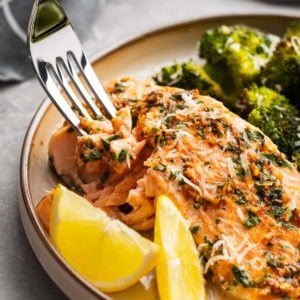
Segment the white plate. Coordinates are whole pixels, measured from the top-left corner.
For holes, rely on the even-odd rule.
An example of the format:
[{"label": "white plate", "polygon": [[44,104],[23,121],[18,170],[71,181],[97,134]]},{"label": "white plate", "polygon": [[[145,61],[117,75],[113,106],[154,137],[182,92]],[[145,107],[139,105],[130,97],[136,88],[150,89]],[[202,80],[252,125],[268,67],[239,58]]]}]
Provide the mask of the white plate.
[{"label": "white plate", "polygon": [[[152,299],[158,299],[154,283],[148,289],[141,283],[125,291],[109,295],[102,293],[87,282],[68,266],[52,245],[37,216],[35,207],[44,195],[52,188],[56,186],[58,180],[49,168],[48,162],[47,147],[50,136],[64,121],[50,101],[46,98],[38,109],[30,125],[25,138],[21,159],[20,179],[21,183],[20,210],[23,223],[27,236],[36,255],[44,268],[58,286],[72,299],[118,299],[127,300],[141,299],[145,300]],[[94,60],[93,66],[104,83],[111,79],[126,75],[144,79],[150,77],[161,66],[171,63],[175,60],[180,61],[192,57],[196,58],[197,54],[196,44],[203,32],[209,28],[223,24],[229,25],[238,24],[247,24],[275,34],[282,34],[287,26],[297,16],[268,16],[262,15],[246,16],[226,16],[199,20],[177,25],[139,36],[126,41],[120,42],[109,50],[101,51]]]}]

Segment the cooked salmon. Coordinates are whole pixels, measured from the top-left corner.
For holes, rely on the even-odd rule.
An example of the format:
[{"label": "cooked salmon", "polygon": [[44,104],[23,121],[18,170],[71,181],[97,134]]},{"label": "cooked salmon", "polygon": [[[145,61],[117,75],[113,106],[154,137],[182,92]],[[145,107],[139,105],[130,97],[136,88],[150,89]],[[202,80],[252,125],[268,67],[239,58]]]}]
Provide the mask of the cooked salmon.
[{"label": "cooked salmon", "polygon": [[[111,83],[107,89],[119,110],[112,122],[102,118],[91,121],[82,118],[82,127],[88,132],[88,136],[78,137],[66,124],[53,135],[49,148],[49,155],[58,174],[71,180],[84,194],[89,201],[137,230],[148,230],[153,228],[155,216],[155,198],[162,193],[171,198],[187,220],[199,250],[199,255],[204,267],[205,276],[228,293],[232,298],[243,299],[281,299],[285,297],[300,299],[300,201],[300,175],[296,169],[277,148],[272,141],[259,130],[225,108],[222,103],[207,96],[201,96],[197,90],[187,91],[175,88],[155,86],[152,82],[142,82],[126,78]],[[49,214],[49,196],[39,204],[38,212],[46,227]],[[69,144],[65,151],[65,144]]]}]

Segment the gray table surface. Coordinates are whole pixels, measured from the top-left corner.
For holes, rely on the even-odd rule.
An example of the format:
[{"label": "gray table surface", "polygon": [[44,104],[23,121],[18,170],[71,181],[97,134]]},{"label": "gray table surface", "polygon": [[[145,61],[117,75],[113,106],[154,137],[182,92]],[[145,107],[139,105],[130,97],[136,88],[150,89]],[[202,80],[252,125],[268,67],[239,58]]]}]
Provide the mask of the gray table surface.
[{"label": "gray table surface", "polygon": [[[1,178],[0,193],[0,299],[66,299],[62,292],[58,289],[39,264],[28,242],[21,224],[18,208],[18,196],[19,158],[24,135],[31,119],[44,94],[35,78],[19,84],[0,84],[0,169]],[[296,3],[287,6],[287,0],[279,5],[279,1],[238,0],[124,0],[108,0],[105,8],[92,28],[92,35],[85,43],[86,52],[90,55],[95,54],[99,49],[131,34],[184,20],[223,14],[240,13],[292,13],[300,15],[300,0]]]}]

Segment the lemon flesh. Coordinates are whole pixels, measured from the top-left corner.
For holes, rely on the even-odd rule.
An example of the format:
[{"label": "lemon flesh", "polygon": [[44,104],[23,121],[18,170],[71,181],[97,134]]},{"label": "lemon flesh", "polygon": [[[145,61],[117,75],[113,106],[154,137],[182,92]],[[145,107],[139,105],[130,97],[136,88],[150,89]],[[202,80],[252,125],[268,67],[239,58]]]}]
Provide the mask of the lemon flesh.
[{"label": "lemon flesh", "polygon": [[104,291],[119,291],[128,287],[135,283],[155,266],[157,260],[159,247],[152,242],[144,238],[138,233],[119,221],[108,217],[105,212],[92,206],[88,201],[59,184],[54,193],[50,217],[50,237],[55,246],[66,261],[81,275],[97,287]]},{"label": "lemon flesh", "polygon": [[156,268],[156,272],[159,295],[161,300],[201,300],[205,299],[205,284],[195,243],[185,220],[179,211],[170,199],[163,195],[158,197],[156,211],[155,232],[154,237],[156,243],[161,246],[160,257]]}]

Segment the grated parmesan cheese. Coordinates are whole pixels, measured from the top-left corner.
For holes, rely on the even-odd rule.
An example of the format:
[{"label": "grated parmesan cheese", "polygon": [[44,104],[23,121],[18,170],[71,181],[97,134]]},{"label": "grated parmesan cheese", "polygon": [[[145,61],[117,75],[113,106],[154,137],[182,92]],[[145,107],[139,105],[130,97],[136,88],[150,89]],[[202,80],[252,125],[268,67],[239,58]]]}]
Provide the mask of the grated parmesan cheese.
[{"label": "grated parmesan cheese", "polygon": [[227,257],[224,255],[218,255],[216,256],[215,256],[209,259],[206,264],[204,269],[204,273],[206,274],[210,267],[216,263],[217,261],[224,260],[230,261],[229,257]]},{"label": "grated parmesan cheese", "polygon": [[234,166],[234,162],[233,162],[231,157],[228,157],[227,160],[228,168],[231,179],[232,178],[236,177],[236,174]]}]

